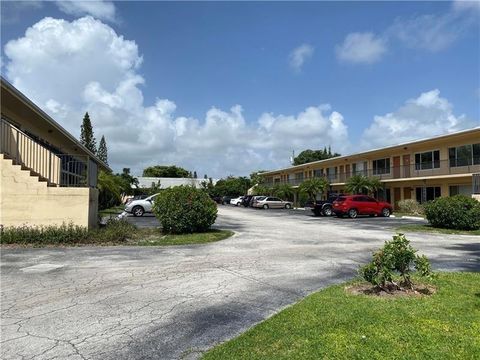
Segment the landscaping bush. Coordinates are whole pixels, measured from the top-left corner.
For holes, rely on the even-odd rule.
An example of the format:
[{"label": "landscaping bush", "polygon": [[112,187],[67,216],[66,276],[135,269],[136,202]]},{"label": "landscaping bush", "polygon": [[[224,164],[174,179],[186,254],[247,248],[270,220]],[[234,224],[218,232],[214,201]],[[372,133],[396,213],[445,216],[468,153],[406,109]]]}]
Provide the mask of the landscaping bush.
[{"label": "landscaping bush", "polygon": [[18,227],[7,227],[2,230],[1,237],[1,244],[36,244],[40,245],[45,244],[70,244],[87,240],[89,235],[87,228],[75,225],[72,223],[68,224],[45,226],[28,226],[26,225]]},{"label": "landscaping bush", "polygon": [[423,215],[424,213],[424,209],[422,205],[415,200],[411,199],[406,199],[408,200],[403,200],[398,202],[399,211],[403,213],[405,213],[415,215]]},{"label": "landscaping bush", "polygon": [[179,234],[185,233],[202,232],[207,231],[216,220],[217,212],[217,208],[215,203],[208,195],[205,191],[189,186],[179,186],[163,190],[156,198],[153,207],[153,211],[161,223],[162,227],[164,233]]},{"label": "landscaping bush", "polygon": [[8,227],[2,229],[0,240],[1,244],[19,244],[24,245],[28,244],[37,245],[49,245],[74,244],[123,242],[134,236],[136,227],[125,220],[110,219],[103,228],[88,231],[86,227],[78,226],[72,223],[59,225],[41,226],[32,226]]},{"label": "landscaping bush", "polygon": [[472,198],[462,195],[458,195],[451,197],[442,197],[426,204],[425,205],[425,216],[432,226],[440,228],[463,230],[473,230],[480,229],[480,202]]},{"label": "landscaping bush", "polygon": [[91,231],[89,235],[89,239],[94,243],[108,243],[115,242],[113,243],[124,242],[131,238],[135,235],[136,226],[123,219],[110,218],[104,227]]},{"label": "landscaping bush", "polygon": [[[416,255],[417,250],[412,247],[409,242],[403,234],[398,234],[393,236],[393,240],[385,242],[384,247],[373,254],[373,258],[370,263],[360,268],[360,275],[367,281],[379,288],[386,291],[397,290],[403,287],[412,288],[413,285],[411,279],[412,267],[414,267],[419,275],[425,277],[430,277],[432,274],[429,261],[424,255],[420,256]],[[400,277],[400,281],[397,285],[396,277]]]}]

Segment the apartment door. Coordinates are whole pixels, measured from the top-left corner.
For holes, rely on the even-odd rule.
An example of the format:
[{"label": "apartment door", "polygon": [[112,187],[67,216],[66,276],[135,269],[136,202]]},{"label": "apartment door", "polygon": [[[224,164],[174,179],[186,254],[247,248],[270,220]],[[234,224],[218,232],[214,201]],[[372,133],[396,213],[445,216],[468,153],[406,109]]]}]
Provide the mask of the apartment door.
[{"label": "apartment door", "polygon": [[350,177],[350,165],[349,164],[345,165],[346,180],[347,179]]},{"label": "apartment door", "polygon": [[344,167],[342,164],[339,168],[340,176],[340,180],[338,181],[343,182],[345,181],[344,174]]},{"label": "apartment door", "polygon": [[406,187],[403,189],[404,199],[404,200],[411,199],[411,189],[410,187]]},{"label": "apartment door", "polygon": [[403,158],[403,177],[408,178],[410,177],[410,155],[404,155]]},{"label": "apartment door", "polygon": [[401,188],[394,188],[394,209],[398,209],[398,203],[401,199]]},{"label": "apartment door", "polygon": [[396,178],[400,178],[400,156],[397,156],[393,157],[393,177]]}]

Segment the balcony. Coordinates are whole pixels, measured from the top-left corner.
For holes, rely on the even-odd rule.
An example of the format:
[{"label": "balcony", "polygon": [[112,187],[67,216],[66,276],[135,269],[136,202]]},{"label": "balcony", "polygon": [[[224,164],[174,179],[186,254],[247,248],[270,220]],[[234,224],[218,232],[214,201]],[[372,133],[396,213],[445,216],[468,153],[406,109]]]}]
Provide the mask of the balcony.
[{"label": "balcony", "polygon": [[[392,167],[385,169],[369,169],[353,172],[346,172],[328,175],[315,176],[318,178],[320,177],[327,178],[330,184],[344,184],[352,175],[361,175],[369,177],[376,177],[382,181],[387,180],[425,178],[438,176],[459,175],[469,175],[480,172],[480,159],[468,159],[464,161],[458,160],[450,162],[450,160],[443,160],[427,163],[404,165],[396,167]],[[300,178],[296,179],[290,179],[286,181],[270,180],[265,182],[265,186],[272,186],[276,184],[285,183],[295,186],[299,185],[307,179]]]},{"label": "balcony", "polygon": [[68,154],[62,154],[45,144],[40,143],[5,120],[1,118],[0,127],[0,152],[7,158],[12,159],[15,165],[21,165],[22,169],[26,170],[30,170],[31,175],[38,176],[40,181],[46,181],[48,186],[59,187],[96,187],[97,183],[97,164],[86,155]]}]

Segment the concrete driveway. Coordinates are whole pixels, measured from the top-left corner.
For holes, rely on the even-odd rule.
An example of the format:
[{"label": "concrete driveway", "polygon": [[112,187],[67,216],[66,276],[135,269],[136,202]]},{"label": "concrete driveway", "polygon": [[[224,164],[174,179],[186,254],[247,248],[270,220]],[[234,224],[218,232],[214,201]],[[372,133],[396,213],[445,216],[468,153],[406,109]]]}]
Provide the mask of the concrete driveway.
[{"label": "concrete driveway", "polygon": [[[205,245],[173,247],[116,247],[3,250],[1,256],[1,359],[165,359],[198,358],[204,350],[233,337],[315,290],[351,278],[359,265],[367,260],[371,252],[392,236],[395,227],[406,220],[375,218],[355,219],[315,218],[302,211],[265,211],[240,208],[220,207],[216,226],[234,230],[237,235],[224,241]],[[429,256],[436,269],[480,271],[480,237],[410,234],[413,245]]]}]

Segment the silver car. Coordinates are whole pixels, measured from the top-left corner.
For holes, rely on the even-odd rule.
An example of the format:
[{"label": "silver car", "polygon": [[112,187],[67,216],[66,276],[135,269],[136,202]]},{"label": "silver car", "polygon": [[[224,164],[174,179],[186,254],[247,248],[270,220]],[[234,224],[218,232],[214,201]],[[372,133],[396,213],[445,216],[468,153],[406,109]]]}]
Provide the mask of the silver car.
[{"label": "silver car", "polygon": [[266,209],[273,208],[280,208],[291,209],[293,205],[293,203],[288,201],[285,201],[275,197],[264,197],[266,198],[261,199],[263,198],[258,199],[254,202],[253,207]]},{"label": "silver car", "polygon": [[154,194],[144,199],[138,200],[134,200],[128,203],[125,207],[125,212],[132,213],[135,217],[144,215],[144,213],[151,213],[152,211],[153,202],[155,198],[158,194]]}]

